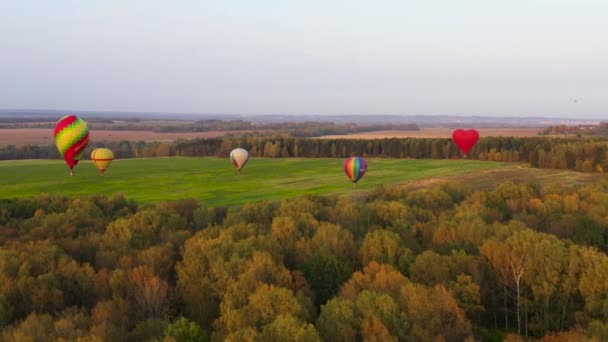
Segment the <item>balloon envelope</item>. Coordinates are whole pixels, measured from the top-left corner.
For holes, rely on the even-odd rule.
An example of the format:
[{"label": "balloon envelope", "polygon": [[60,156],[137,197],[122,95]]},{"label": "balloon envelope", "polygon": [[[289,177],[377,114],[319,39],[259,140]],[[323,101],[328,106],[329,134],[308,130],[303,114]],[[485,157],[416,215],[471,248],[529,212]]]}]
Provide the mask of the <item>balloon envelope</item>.
[{"label": "balloon envelope", "polygon": [[247,162],[249,158],[249,154],[247,150],[240,148],[238,148],[231,151],[230,156],[231,161],[235,167],[239,170],[240,170],[244,167]]},{"label": "balloon envelope", "polygon": [[344,162],[343,169],[347,176],[353,183],[357,183],[361,179],[365,173],[367,169],[367,163],[363,158],[359,157],[349,157]]},{"label": "balloon envelope", "polygon": [[77,164],[81,156],[89,141],[89,131],[85,121],[74,115],[68,115],[60,119],[57,123],[54,130],[54,139],[57,147],[60,153],[71,170]]},{"label": "balloon envelope", "polygon": [[453,132],[452,137],[454,142],[460,149],[465,156],[470,150],[477,142],[479,138],[479,134],[476,130],[472,129],[468,130],[458,129]]},{"label": "balloon envelope", "polygon": [[103,176],[106,170],[110,165],[114,157],[113,152],[106,148],[98,148],[93,150],[91,154],[91,159],[96,168],[97,168]]}]

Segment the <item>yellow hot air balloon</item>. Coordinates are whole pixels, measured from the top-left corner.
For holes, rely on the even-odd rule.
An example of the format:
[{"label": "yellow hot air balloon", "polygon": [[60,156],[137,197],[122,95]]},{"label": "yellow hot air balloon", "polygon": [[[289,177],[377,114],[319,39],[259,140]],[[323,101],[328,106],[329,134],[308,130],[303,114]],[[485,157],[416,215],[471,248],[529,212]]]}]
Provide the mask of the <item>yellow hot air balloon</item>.
[{"label": "yellow hot air balloon", "polygon": [[104,175],[106,170],[110,165],[114,157],[113,152],[106,148],[98,148],[93,150],[91,155],[91,159],[98,170],[100,171],[101,175]]}]

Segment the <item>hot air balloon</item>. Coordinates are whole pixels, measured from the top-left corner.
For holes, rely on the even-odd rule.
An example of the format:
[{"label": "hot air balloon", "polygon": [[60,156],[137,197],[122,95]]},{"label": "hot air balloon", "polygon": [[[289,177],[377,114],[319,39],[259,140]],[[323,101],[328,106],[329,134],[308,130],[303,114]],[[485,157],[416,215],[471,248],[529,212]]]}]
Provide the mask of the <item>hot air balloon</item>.
[{"label": "hot air balloon", "polygon": [[461,129],[457,129],[452,133],[452,138],[455,143],[460,149],[464,156],[466,157],[466,155],[470,150],[477,142],[479,138],[479,133],[474,129],[465,130]]},{"label": "hot air balloon", "polygon": [[367,169],[367,163],[363,158],[359,157],[350,157],[345,160],[343,167],[344,171],[349,179],[353,182],[353,187],[356,187],[356,183],[362,178],[365,173]]},{"label": "hot air balloon", "polygon": [[230,158],[232,163],[237,169],[239,174],[241,174],[241,170],[245,165],[249,159],[249,154],[247,150],[241,148],[237,148],[233,150],[232,150],[230,154]]},{"label": "hot air balloon", "polygon": [[99,170],[102,176],[104,175],[106,170],[110,165],[114,157],[113,152],[106,148],[98,148],[93,150],[91,154],[91,159],[96,168]]},{"label": "hot air balloon", "polygon": [[73,168],[78,162],[89,141],[89,131],[85,121],[74,115],[68,115],[60,119],[57,123],[54,130],[54,140],[59,151],[70,169],[70,173],[73,177]]}]

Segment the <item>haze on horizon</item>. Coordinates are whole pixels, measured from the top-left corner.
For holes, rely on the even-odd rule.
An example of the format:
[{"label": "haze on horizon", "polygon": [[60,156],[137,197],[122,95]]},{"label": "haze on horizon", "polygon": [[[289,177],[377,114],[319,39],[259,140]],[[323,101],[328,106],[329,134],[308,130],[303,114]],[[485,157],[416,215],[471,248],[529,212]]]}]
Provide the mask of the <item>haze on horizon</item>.
[{"label": "haze on horizon", "polygon": [[608,105],[608,3],[600,0],[518,0],[497,2],[484,0],[366,1],[200,1],[114,0],[81,2],[72,0],[43,1],[21,0],[0,3],[0,108],[74,109],[115,111],[250,114],[310,114],[325,115],[358,114],[525,116],[543,116],[573,118],[606,118]]}]

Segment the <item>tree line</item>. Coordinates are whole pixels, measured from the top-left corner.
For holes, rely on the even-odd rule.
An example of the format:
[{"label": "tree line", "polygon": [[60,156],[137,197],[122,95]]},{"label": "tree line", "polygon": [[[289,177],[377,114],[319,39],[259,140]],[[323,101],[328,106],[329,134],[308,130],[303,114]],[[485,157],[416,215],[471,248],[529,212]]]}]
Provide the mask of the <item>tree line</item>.
[{"label": "tree line", "polygon": [[76,340],[81,341],[211,341],[232,340],[274,341],[431,340],[460,341],[540,338],[544,341],[598,341],[608,339],[608,213],[608,182],[571,188],[558,184],[545,186],[504,183],[489,191],[475,191],[460,183],[448,183],[414,191],[381,187],[364,196],[302,196],[275,203],[261,202],[230,208],[209,208],[189,199],[152,205],[139,205],[118,194],[111,198],[97,196],[70,198],[54,195],[0,201],[0,322],[2,341]]},{"label": "tree line", "polygon": [[539,132],[540,135],[565,135],[588,136],[608,136],[608,122],[602,122],[597,125],[563,125],[551,126],[546,128]]},{"label": "tree line", "polygon": [[[232,149],[239,147],[247,149],[252,157],[277,158],[297,157],[302,158],[343,158],[355,155],[364,157],[397,158],[453,159],[462,158],[461,153],[451,140],[446,138],[436,138],[376,139],[372,140],[354,139],[312,139],[296,138],[283,135],[267,136],[245,135],[237,135],[210,139],[183,140],[173,143],[113,142],[105,144],[95,142],[84,153],[85,160],[93,147],[107,147],[113,150],[116,158],[129,158],[179,156],[199,157],[204,156],[227,157]],[[481,139],[466,157],[470,159],[509,162],[528,162],[534,167],[543,168],[566,169],[584,172],[604,172],[608,167],[608,139],[600,138],[557,138],[539,137],[523,138],[501,137],[487,137]],[[39,146],[35,145],[19,146],[8,145],[0,148],[0,160],[44,158],[60,158],[55,146],[50,145]]]},{"label": "tree line", "polygon": [[[222,120],[214,119],[191,122],[178,122],[141,120],[136,118],[126,118],[122,120],[114,120],[106,118],[87,118],[86,122],[91,129],[98,130],[133,131],[148,131],[164,133],[176,133],[222,131],[245,131],[258,130],[260,135],[265,131],[281,132],[294,137],[311,137],[329,135],[337,135],[353,133],[392,130],[407,131],[416,131],[421,130],[417,124],[366,124],[322,122],[282,122],[270,123],[241,120]],[[17,128],[54,128],[56,122],[48,121],[43,121],[39,118],[0,118],[0,128],[12,129]]]}]

